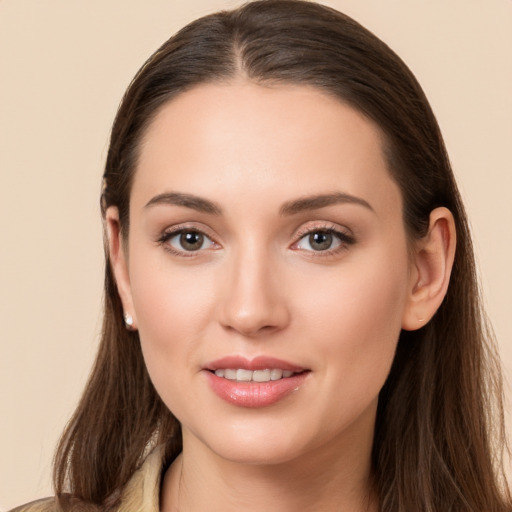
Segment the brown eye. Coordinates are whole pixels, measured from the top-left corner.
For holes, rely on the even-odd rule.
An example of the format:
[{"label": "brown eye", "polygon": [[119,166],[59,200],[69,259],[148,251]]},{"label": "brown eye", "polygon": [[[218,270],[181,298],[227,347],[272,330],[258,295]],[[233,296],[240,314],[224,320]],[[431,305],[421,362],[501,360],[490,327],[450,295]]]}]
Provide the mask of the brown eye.
[{"label": "brown eye", "polygon": [[304,233],[298,241],[293,247],[300,250],[304,251],[320,253],[324,252],[330,254],[334,251],[347,248],[356,242],[351,235],[340,230],[328,228],[322,229],[317,228]]},{"label": "brown eye", "polygon": [[181,248],[187,251],[195,251],[200,250],[203,246],[205,237],[200,232],[182,232],[179,236],[179,241]]},{"label": "brown eye", "polygon": [[332,233],[323,231],[319,231],[310,234],[308,239],[311,249],[315,251],[323,251],[327,250],[331,248],[333,243],[333,237]]},{"label": "brown eye", "polygon": [[201,232],[196,230],[180,230],[169,233],[163,235],[159,242],[165,245],[176,254],[191,253],[215,247],[215,243],[208,236]]}]

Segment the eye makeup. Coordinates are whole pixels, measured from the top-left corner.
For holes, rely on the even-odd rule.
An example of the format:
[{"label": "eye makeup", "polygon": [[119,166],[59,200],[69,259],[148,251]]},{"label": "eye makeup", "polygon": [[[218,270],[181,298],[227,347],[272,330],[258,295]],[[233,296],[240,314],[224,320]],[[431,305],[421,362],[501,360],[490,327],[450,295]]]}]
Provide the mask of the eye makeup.
[{"label": "eye makeup", "polygon": [[[322,257],[335,255],[346,250],[357,241],[349,230],[330,223],[320,223],[308,224],[297,231],[294,237],[295,241],[290,245],[290,249],[307,253],[311,253],[311,257]],[[198,256],[206,251],[217,250],[222,247],[207,230],[190,224],[179,224],[163,231],[157,240],[158,244],[173,255],[180,257],[193,257]]]}]

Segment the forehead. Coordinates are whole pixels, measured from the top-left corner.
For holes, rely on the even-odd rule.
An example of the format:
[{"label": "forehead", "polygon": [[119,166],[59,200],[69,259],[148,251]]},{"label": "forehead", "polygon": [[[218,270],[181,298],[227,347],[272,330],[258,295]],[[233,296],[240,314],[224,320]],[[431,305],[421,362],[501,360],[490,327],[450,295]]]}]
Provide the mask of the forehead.
[{"label": "forehead", "polygon": [[378,127],[355,109],[311,87],[284,85],[267,87],[241,80],[235,83],[202,85],[180,95],[163,106],[145,133],[134,180],[133,195],[141,200],[166,191],[175,191],[228,198],[232,191],[240,201],[259,195],[266,203],[313,193],[336,191],[365,195],[367,200],[400,199],[398,190],[388,171],[383,152],[383,138]]}]

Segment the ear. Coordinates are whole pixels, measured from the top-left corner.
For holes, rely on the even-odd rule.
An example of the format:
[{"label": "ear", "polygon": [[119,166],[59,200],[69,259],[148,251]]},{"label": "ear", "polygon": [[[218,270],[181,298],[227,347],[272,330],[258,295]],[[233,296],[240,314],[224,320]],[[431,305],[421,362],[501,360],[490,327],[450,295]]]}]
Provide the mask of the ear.
[{"label": "ear", "polygon": [[119,214],[117,207],[108,207],[105,216],[108,241],[108,247],[111,267],[114,274],[118,292],[123,306],[125,323],[129,330],[136,330],[137,323],[134,310],[130,282],[128,267],[128,259],[126,241],[123,239],[120,227]]},{"label": "ear", "polygon": [[455,224],[452,213],[446,208],[440,207],[433,210],[430,215],[429,228],[427,235],[415,244],[413,267],[411,274],[410,290],[402,321],[402,328],[406,330],[415,330],[424,326],[433,316],[441,304],[447,291],[455,254],[456,240]]}]

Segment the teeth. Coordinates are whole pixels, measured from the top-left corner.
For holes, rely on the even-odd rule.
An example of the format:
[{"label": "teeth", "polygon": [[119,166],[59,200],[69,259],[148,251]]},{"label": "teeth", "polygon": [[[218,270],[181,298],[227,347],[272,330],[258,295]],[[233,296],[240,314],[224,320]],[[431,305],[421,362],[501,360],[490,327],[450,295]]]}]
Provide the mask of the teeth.
[{"label": "teeth", "polygon": [[225,369],[224,372],[224,377],[227,379],[232,380],[236,380],[237,372],[237,370],[231,369]]},{"label": "teeth", "polygon": [[271,369],[257,370],[253,371],[244,369],[218,369],[214,372],[217,377],[226,378],[226,379],[241,382],[266,382],[279,380],[283,378],[291,377],[294,373],[293,371],[277,369]]},{"label": "teeth", "polygon": [[252,376],[252,380],[256,382],[267,382],[271,380],[270,370],[266,369],[267,370],[260,370],[254,371]]},{"label": "teeth", "polygon": [[277,380],[281,379],[283,375],[283,371],[279,369],[272,369],[270,372],[270,379],[273,380]]},{"label": "teeth", "polygon": [[247,382],[252,380],[253,372],[249,370],[242,369],[238,369],[237,371],[236,369],[236,380],[238,381],[242,381]]}]

